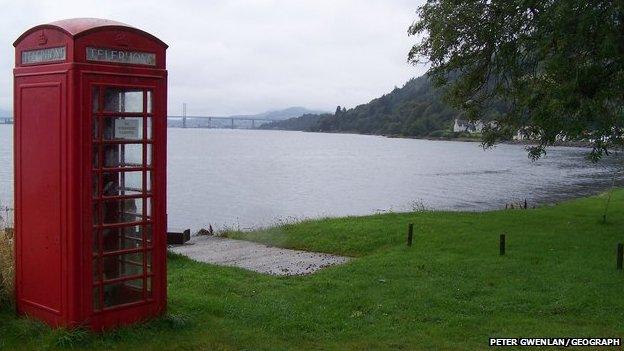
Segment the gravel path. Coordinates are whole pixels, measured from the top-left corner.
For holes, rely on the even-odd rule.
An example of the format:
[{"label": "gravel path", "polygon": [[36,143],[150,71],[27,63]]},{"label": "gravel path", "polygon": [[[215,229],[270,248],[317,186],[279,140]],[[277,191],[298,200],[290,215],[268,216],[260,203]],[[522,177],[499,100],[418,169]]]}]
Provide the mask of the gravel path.
[{"label": "gravel path", "polygon": [[170,251],[186,256],[196,261],[227,266],[233,266],[271,275],[303,275],[313,273],[325,267],[349,262],[350,258],[326,254],[270,247],[265,245],[246,241],[208,236],[195,236],[185,245],[169,247]]}]

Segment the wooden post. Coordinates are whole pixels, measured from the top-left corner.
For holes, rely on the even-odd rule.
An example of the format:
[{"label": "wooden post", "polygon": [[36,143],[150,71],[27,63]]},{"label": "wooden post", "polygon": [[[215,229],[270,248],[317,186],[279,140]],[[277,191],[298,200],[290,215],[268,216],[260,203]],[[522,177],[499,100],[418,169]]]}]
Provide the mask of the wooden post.
[{"label": "wooden post", "polygon": [[505,238],[505,234],[501,234],[500,237],[500,256],[505,255]]},{"label": "wooden post", "polygon": [[408,227],[408,233],[407,246],[411,247],[412,246],[413,238],[413,223],[410,223]]},{"label": "wooden post", "polygon": [[624,244],[620,243],[618,243],[617,250],[617,268],[618,270],[622,270],[623,268],[624,248]]}]

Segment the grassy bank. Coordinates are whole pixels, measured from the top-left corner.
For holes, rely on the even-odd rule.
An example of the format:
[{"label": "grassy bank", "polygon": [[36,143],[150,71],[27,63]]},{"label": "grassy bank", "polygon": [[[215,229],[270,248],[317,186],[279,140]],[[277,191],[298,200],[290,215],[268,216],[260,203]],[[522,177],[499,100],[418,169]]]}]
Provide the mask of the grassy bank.
[{"label": "grassy bank", "polygon": [[14,286],[14,268],[13,245],[13,232],[11,229],[7,229],[0,227],[0,306],[5,305],[11,305],[12,301],[11,297],[12,297]]},{"label": "grassy bank", "polygon": [[[169,256],[169,315],[159,320],[101,335],[94,335],[80,331],[51,330],[35,322],[17,318],[6,307],[0,311],[0,349],[88,348],[104,350],[291,350],[377,350],[488,349],[487,338],[491,336],[520,336],[543,337],[568,336],[624,336],[624,273],[615,269],[616,243],[624,241],[624,191],[617,191],[612,200],[607,224],[601,223],[605,196],[583,199],[533,210],[478,213],[427,212],[312,221],[249,233],[229,233],[234,237],[268,243],[279,246],[354,256],[356,260],[344,266],[329,268],[309,277],[270,277],[238,269],[199,264],[178,256]],[[404,245],[408,222],[415,222],[415,240],[412,249]],[[498,255],[498,238],[501,231],[507,234],[507,256]]]}]

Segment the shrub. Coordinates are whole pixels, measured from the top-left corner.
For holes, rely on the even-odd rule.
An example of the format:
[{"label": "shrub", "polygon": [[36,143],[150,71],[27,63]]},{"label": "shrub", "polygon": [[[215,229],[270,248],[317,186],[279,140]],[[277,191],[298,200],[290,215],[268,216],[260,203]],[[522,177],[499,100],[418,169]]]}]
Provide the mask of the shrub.
[{"label": "shrub", "polygon": [[431,137],[441,137],[445,136],[445,131],[443,130],[436,130],[429,133],[430,138]]},{"label": "shrub", "polygon": [[14,268],[13,233],[12,229],[7,228],[5,229],[0,228],[0,306],[9,303],[13,300],[14,286]]}]

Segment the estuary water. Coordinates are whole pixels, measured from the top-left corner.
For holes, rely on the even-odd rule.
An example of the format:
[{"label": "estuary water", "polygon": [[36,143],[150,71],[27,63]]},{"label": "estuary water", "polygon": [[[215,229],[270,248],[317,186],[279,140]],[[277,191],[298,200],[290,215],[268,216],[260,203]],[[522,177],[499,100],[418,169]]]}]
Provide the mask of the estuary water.
[{"label": "estuary water", "polygon": [[[217,229],[226,227],[246,229],[308,218],[359,215],[391,211],[407,211],[423,208],[432,209],[477,211],[503,208],[509,202],[547,203],[596,193],[609,187],[617,166],[616,159],[608,159],[595,165],[585,160],[586,149],[561,147],[550,148],[546,157],[536,162],[530,162],[522,145],[502,145],[484,151],[478,143],[389,138],[374,136],[276,131],[209,129],[172,129],[168,131],[168,216],[170,227],[182,227],[194,230],[211,225]],[[12,126],[0,124],[0,204],[12,204]]]}]

